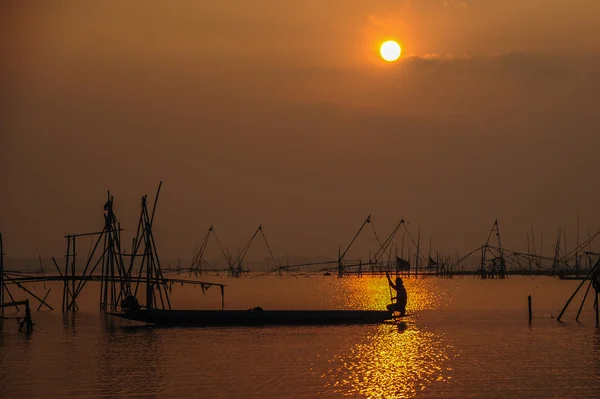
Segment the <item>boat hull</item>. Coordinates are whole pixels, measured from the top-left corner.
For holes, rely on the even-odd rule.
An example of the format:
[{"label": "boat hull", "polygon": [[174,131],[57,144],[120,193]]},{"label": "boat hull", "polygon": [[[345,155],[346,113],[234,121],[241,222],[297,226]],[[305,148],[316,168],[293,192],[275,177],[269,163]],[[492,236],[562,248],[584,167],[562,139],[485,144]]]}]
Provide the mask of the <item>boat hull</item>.
[{"label": "boat hull", "polygon": [[136,321],[158,325],[175,326],[202,326],[206,327],[229,326],[254,326],[277,325],[328,325],[351,324],[376,324],[392,318],[392,312],[388,311],[370,310],[274,310],[260,311],[228,310],[174,310],[143,309],[139,310],[127,310],[122,313],[114,313],[113,315]]}]

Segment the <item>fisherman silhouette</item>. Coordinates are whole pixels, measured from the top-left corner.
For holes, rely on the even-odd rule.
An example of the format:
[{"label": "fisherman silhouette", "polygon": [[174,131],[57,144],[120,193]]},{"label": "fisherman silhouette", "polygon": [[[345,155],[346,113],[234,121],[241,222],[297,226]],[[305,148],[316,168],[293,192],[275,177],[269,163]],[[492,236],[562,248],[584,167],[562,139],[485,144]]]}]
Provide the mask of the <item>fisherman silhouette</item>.
[{"label": "fisherman silhouette", "polygon": [[386,277],[391,288],[396,291],[396,295],[391,298],[392,302],[391,304],[387,306],[387,309],[391,311],[398,311],[401,316],[405,316],[406,312],[407,297],[407,293],[402,280],[400,277],[397,277],[394,284],[391,279],[388,273],[386,273]]}]

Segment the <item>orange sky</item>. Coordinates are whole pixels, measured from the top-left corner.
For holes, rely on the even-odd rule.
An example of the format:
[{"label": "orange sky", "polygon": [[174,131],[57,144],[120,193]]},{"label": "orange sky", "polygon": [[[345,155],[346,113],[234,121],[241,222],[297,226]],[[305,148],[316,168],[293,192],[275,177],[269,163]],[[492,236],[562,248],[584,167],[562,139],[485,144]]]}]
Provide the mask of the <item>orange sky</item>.
[{"label": "orange sky", "polygon": [[[0,66],[3,101],[0,135],[0,227],[10,256],[60,255],[65,233],[97,230],[102,222],[101,209],[107,188],[116,196],[118,214],[125,227],[133,230],[140,195],[153,192],[161,179],[164,183],[156,228],[164,258],[188,257],[211,223],[231,248],[242,246],[261,222],[277,255],[337,255],[337,244],[345,245],[369,212],[383,235],[403,216],[444,251],[467,250],[483,244],[494,218],[499,217],[508,246],[521,251],[531,223],[552,242],[559,224],[573,229],[579,211],[582,234],[599,228],[596,149],[600,143],[600,117],[596,106],[600,83],[600,4],[597,0],[553,1],[339,1],[309,0],[302,2],[222,0],[218,1],[46,2],[3,2],[0,19],[4,61]],[[393,37],[403,46],[403,57],[398,63],[386,64],[378,57],[377,45]]]}]

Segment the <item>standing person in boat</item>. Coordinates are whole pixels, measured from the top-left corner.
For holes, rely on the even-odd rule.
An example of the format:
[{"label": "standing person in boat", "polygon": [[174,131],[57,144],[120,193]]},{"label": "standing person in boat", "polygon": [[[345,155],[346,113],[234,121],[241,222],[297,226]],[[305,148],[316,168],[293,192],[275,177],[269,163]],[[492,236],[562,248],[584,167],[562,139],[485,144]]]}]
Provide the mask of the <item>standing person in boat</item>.
[{"label": "standing person in boat", "polygon": [[405,316],[406,312],[407,297],[407,293],[402,280],[400,277],[397,277],[394,284],[391,279],[388,273],[386,271],[386,276],[388,280],[390,286],[396,293],[395,297],[391,298],[392,302],[393,303],[387,306],[387,310],[394,310],[400,312],[400,316]]}]

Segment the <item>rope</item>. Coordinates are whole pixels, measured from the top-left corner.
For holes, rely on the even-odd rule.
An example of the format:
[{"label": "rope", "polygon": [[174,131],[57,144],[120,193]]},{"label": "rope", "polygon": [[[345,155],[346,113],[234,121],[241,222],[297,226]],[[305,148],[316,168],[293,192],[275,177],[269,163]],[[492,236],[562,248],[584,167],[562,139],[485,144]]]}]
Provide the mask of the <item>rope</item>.
[{"label": "rope", "polygon": [[225,250],[218,237],[213,227],[212,231],[220,248],[225,259],[228,264],[230,261]]},{"label": "rope", "polygon": [[263,238],[266,246],[276,267],[279,268],[278,262],[277,261],[273,254],[273,253],[269,245],[265,235],[262,229],[260,231]]},{"label": "rope", "polygon": [[212,230],[212,226],[210,226],[209,230],[205,236],[201,245],[199,249],[197,249],[192,261],[192,263],[190,269],[190,276],[195,265],[196,270],[202,267],[203,256],[204,252],[205,251],[208,244],[208,240],[210,235],[210,233],[213,229]]},{"label": "rope", "polygon": [[340,255],[339,260],[341,261],[345,256],[348,251],[349,250],[356,239],[360,234],[366,224],[371,222],[371,215],[369,215],[366,220],[365,220],[356,234],[353,238],[348,246],[344,252]]},{"label": "rope", "polygon": [[375,229],[374,224],[371,220],[371,223],[370,223],[372,227],[373,232],[378,243],[379,243],[380,247],[383,247],[383,245],[380,240]]},{"label": "rope", "polygon": [[[374,263],[378,263],[381,257],[385,252],[392,242],[399,229],[400,225],[405,223],[403,219],[401,219],[401,220],[396,226],[394,229],[386,239],[382,245],[380,242],[380,247],[373,257]],[[390,246],[390,251],[388,255],[388,262],[390,261],[391,257],[391,248]]]},{"label": "rope", "polygon": [[419,256],[419,254],[424,261],[425,261],[425,257],[424,256],[420,250],[419,247],[412,237],[406,226],[407,225],[403,225],[409,237],[413,244],[417,249],[417,256]]}]

